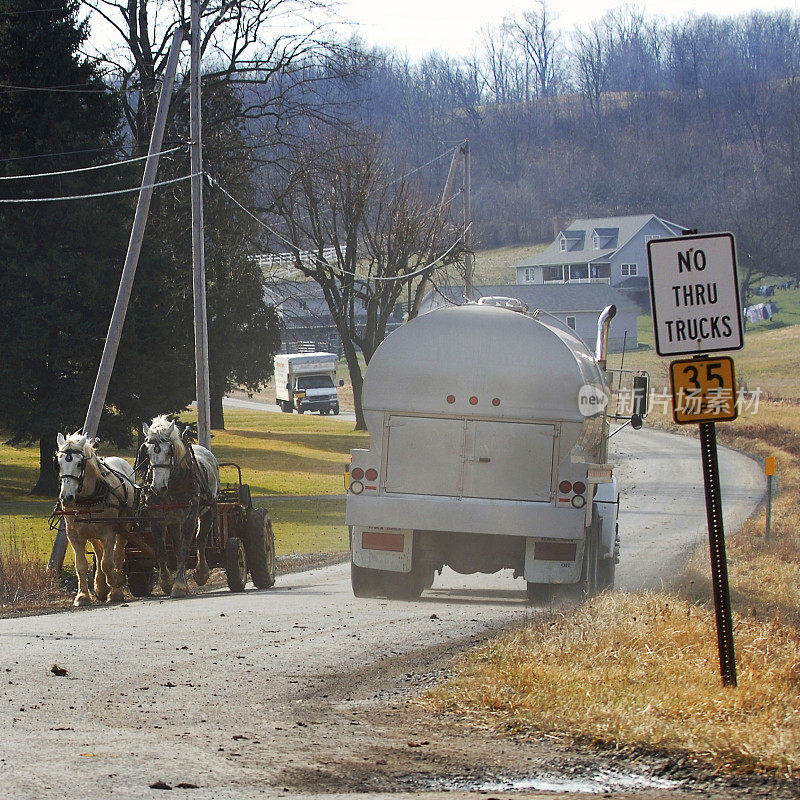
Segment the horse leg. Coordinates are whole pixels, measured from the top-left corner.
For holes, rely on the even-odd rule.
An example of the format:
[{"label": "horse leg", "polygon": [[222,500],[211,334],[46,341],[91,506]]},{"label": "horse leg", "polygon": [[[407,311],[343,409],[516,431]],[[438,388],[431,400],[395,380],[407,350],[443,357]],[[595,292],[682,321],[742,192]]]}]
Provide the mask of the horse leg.
[{"label": "horse leg", "polygon": [[197,567],[194,572],[194,580],[198,586],[205,585],[209,577],[209,569],[206,558],[206,546],[210,529],[213,519],[211,510],[210,509],[200,516],[198,524],[197,547]]},{"label": "horse leg", "polygon": [[164,524],[151,521],[151,530],[153,534],[159,571],[159,583],[162,590],[165,595],[169,595],[172,588],[173,582],[172,576],[168,567],[167,560],[165,537],[166,533]]},{"label": "horse leg", "polygon": [[78,580],[78,590],[74,599],[74,606],[78,607],[91,605],[91,597],[88,586],[88,565],[85,552],[86,544],[86,538],[80,534],[68,532],[68,539],[73,549],[74,557],[75,569]]},{"label": "horse leg", "polygon": [[94,593],[99,602],[103,602],[107,599],[110,588],[104,563],[106,559],[106,549],[103,540],[93,539],[91,543],[95,556]]},{"label": "horse leg", "polygon": [[171,592],[171,597],[183,597],[189,594],[189,590],[186,577],[186,562],[192,537],[196,530],[198,519],[195,507],[186,517],[178,529],[178,540],[175,544],[177,566],[174,581]]},{"label": "horse leg", "polygon": [[117,588],[118,580],[114,559],[114,543],[115,535],[113,529],[109,529],[104,538],[100,543],[101,547],[101,557],[99,562],[97,575],[102,576],[102,580],[105,585],[105,593],[102,599],[98,593],[98,599],[107,600],[110,602],[121,601],[123,598],[121,590]]},{"label": "horse leg", "polygon": [[122,602],[124,599],[124,592],[125,578],[123,569],[126,543],[126,539],[123,535],[115,534],[113,548],[113,577],[110,582],[112,587],[109,599],[110,602]]}]

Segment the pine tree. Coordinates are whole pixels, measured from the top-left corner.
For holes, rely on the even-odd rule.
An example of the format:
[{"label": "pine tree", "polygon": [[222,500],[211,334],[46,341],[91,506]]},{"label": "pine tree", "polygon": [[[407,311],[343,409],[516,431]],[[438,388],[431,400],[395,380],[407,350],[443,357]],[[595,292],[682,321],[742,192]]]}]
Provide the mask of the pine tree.
[{"label": "pine tree", "polygon": [[[41,470],[33,493],[53,494],[58,484],[51,464],[57,432],[82,425],[112,307],[124,253],[131,200],[110,198],[29,204],[0,204],[0,428],[11,443],[39,442]],[[70,170],[115,160],[119,154],[120,109],[115,93],[105,86],[96,67],[79,52],[88,34],[87,23],[78,19],[78,0],[0,0],[0,176],[21,176],[37,173]],[[34,198],[98,192],[136,184],[140,170],[130,167],[51,177],[0,182],[0,198]]]}]

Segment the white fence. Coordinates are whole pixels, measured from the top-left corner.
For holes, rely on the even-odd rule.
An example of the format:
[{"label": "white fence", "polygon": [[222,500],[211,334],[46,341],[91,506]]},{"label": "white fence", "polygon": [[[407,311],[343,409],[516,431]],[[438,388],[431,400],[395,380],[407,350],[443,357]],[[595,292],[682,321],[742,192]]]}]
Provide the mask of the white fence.
[{"label": "white fence", "polygon": [[[283,278],[289,278],[299,273],[295,266],[298,254],[292,251],[279,253],[268,253],[255,256],[256,261],[261,269]],[[317,251],[300,251],[299,258],[301,263],[310,265],[318,256]],[[332,246],[322,249],[322,258],[329,262],[336,259],[336,249]]]}]

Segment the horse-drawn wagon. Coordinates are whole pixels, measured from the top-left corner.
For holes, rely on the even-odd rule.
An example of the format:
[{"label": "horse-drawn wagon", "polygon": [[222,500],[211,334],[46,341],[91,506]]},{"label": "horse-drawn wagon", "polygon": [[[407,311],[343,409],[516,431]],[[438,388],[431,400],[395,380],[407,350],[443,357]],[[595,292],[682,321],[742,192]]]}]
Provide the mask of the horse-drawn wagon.
[{"label": "horse-drawn wagon", "polygon": [[[233,482],[221,484],[217,497],[216,506],[206,545],[206,558],[209,567],[221,567],[225,569],[227,585],[232,592],[244,591],[249,572],[255,588],[268,589],[275,583],[276,568],[274,535],[271,522],[266,509],[254,506],[248,485],[242,482],[241,468],[233,462],[220,462],[220,469],[236,469],[237,479]],[[149,596],[153,591],[157,577],[157,559],[151,519],[170,504],[152,504],[147,507],[148,516],[137,516],[131,523],[137,536],[127,536],[124,567],[129,589],[135,597]],[[190,546],[186,567],[197,568],[196,546]],[[175,549],[168,540],[167,548],[168,562],[171,569],[176,569]]]},{"label": "horse-drawn wagon", "polygon": [[[177,597],[187,594],[186,567],[194,568],[194,582],[201,586],[208,581],[210,567],[224,567],[229,588],[236,593],[245,589],[248,571],[257,589],[269,588],[274,584],[276,571],[274,536],[267,510],[253,506],[249,486],[242,481],[241,467],[233,462],[218,463],[210,451],[190,442],[187,431],[180,435],[171,421],[159,416],[151,428],[145,425],[146,441],[137,460],[137,473],[143,477],[143,487],[136,486],[133,469],[122,459],[97,457],[96,442],[79,433],[59,438],[58,462],[61,490],[52,520],[65,519],[68,538],[75,552],[78,589],[74,605],[90,604],[85,551],[87,542],[92,542],[97,564],[93,591],[98,600],[121,600],[125,576],[132,595],[139,597],[151,595],[157,579],[165,594]],[[222,484],[220,480],[220,468],[235,470],[236,479]]]}]

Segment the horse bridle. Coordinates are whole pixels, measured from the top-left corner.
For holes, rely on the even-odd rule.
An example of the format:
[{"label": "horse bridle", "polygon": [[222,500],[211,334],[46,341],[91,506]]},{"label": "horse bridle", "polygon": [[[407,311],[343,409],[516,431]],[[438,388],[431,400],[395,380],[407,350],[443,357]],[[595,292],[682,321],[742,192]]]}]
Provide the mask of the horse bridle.
[{"label": "horse bridle", "polygon": [[[170,445],[170,457],[168,462],[164,464],[153,464],[148,458],[149,464],[149,471],[157,469],[170,469],[170,478],[174,467],[181,468],[183,463],[188,459],[185,454],[180,464],[176,464],[175,445],[172,440],[164,440],[158,439],[153,446],[153,451],[160,454],[162,445]],[[152,483],[145,478],[145,484],[148,485]]]},{"label": "horse bridle", "polygon": [[81,465],[80,474],[76,476],[71,474],[62,475],[59,468],[59,480],[60,482],[66,479],[72,479],[78,481],[76,494],[80,494],[82,490],[84,482],[86,466],[86,456],[83,451],[70,448],[66,450],[62,450],[58,451],[56,458],[58,462],[61,455],[65,455],[65,461],[70,462],[73,460],[73,456],[77,456],[81,458]]}]

